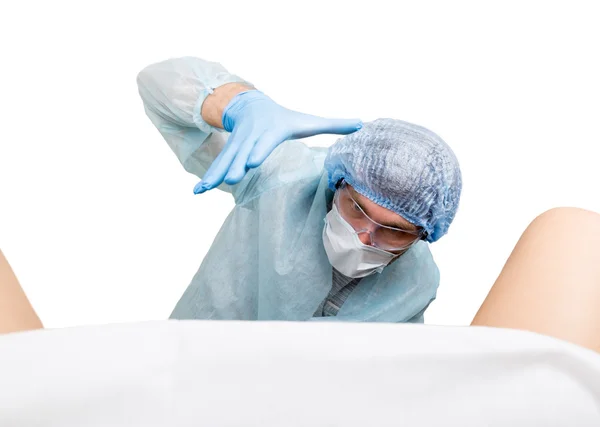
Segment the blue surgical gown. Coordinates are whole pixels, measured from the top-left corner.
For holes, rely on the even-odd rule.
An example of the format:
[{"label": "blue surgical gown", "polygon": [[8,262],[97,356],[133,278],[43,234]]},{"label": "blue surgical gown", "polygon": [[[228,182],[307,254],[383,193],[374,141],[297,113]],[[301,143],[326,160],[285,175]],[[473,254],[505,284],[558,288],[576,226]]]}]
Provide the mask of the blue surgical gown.
[{"label": "blue surgical gown", "polygon": [[[232,194],[236,205],[226,219],[193,279],[173,311],[171,318],[182,319],[366,321],[371,322],[424,322],[423,313],[435,297],[439,281],[439,272],[426,242],[420,242],[380,273],[364,278],[349,296],[335,317],[319,318],[311,317],[332,288],[332,269],[322,244],[322,234],[328,203],[334,197],[327,184],[327,174],[323,167],[327,148],[310,148],[301,141],[287,141],[279,146],[259,168],[251,169],[240,184],[232,186],[223,184],[219,188]],[[137,82],[146,113],[187,171],[201,178],[226,141],[228,133],[209,126],[202,118],[200,112],[203,101],[218,86],[233,82],[249,83],[230,73],[219,64],[192,57],[182,57],[153,64],[140,71]]]}]

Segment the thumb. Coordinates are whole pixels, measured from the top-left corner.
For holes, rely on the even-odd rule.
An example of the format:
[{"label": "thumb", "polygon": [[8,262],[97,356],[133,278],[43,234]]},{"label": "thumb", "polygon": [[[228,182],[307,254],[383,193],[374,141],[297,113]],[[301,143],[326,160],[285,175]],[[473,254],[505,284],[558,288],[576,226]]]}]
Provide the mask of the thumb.
[{"label": "thumb", "polygon": [[301,138],[322,134],[334,134],[345,135],[350,134],[359,130],[364,126],[360,119],[329,119],[318,117],[314,117],[313,120],[310,120],[305,128],[292,137]]}]

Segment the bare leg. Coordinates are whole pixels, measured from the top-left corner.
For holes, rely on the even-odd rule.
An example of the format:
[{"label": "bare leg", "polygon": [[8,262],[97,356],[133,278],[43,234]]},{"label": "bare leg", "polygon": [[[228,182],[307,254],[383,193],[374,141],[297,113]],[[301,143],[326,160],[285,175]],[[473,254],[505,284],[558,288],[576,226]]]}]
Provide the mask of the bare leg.
[{"label": "bare leg", "polygon": [[0,334],[28,330],[44,328],[42,323],[32,307],[11,268],[1,251],[0,252]]},{"label": "bare leg", "polygon": [[548,211],[536,218],[522,235],[501,273],[474,319],[472,325],[497,327],[527,330],[563,339],[600,352],[600,215],[592,212],[573,208],[559,208]]}]

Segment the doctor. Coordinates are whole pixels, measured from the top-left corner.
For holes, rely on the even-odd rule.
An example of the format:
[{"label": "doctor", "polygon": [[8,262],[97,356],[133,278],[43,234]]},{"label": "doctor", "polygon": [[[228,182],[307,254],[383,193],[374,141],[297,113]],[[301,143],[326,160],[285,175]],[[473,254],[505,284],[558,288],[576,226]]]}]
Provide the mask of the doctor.
[{"label": "doctor", "polygon": [[[196,195],[217,187],[231,193],[236,203],[192,281],[171,315],[177,319],[324,320],[383,322],[424,322],[424,312],[435,298],[440,275],[428,246],[445,235],[457,211],[462,185],[459,163],[449,146],[434,133],[422,127],[398,120],[380,119],[364,124],[359,120],[326,119],[286,109],[239,77],[231,74],[219,64],[187,56],[150,65],[138,74],[138,87],[147,114],[186,170],[202,179],[194,189]],[[296,139],[323,133],[346,135],[328,149],[310,148]],[[201,216],[194,226],[202,226]]]}]

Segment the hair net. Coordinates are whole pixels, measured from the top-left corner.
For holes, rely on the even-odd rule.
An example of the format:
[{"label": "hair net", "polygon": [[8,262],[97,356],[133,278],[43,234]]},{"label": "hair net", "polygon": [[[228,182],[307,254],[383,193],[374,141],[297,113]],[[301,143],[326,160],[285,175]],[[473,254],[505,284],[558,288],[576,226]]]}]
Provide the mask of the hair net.
[{"label": "hair net", "polygon": [[394,119],[379,119],[372,122],[365,123],[362,129],[338,140],[329,150],[325,163],[328,174],[329,186],[333,191],[342,178],[356,189],[355,190],[375,203],[400,215],[412,223],[425,229],[428,234],[426,240],[430,242],[436,241],[446,233],[456,213],[462,188],[462,179],[458,161],[451,149],[439,136],[420,126]]}]

